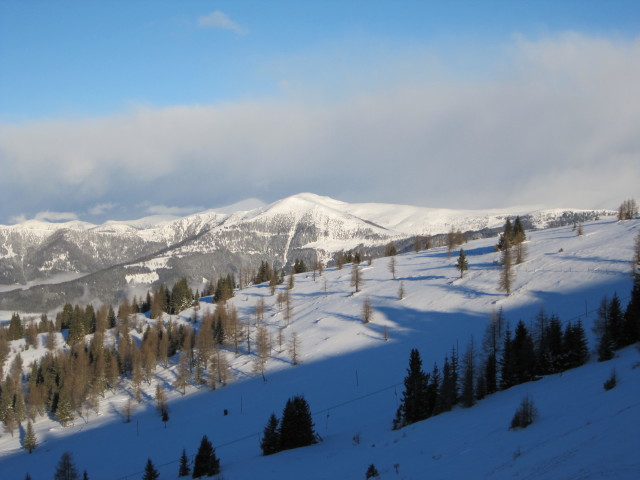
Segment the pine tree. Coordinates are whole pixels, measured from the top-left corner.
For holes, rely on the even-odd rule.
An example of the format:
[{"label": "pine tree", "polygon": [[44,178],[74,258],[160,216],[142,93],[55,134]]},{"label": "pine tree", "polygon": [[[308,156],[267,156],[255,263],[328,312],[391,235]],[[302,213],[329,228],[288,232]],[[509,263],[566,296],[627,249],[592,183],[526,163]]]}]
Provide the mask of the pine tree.
[{"label": "pine tree", "polygon": [[519,320],[515,333],[512,345],[513,351],[514,373],[516,383],[519,384],[533,380],[535,369],[535,355],[533,341],[524,323]]},{"label": "pine tree", "polygon": [[157,470],[155,468],[153,462],[149,459],[148,459],[145,467],[144,474],[142,478],[142,480],[156,480],[159,478],[159,474]]},{"label": "pine tree", "polygon": [[464,274],[465,271],[468,270],[468,262],[466,258],[466,256],[463,249],[460,249],[459,257],[456,264],[456,268],[460,271],[460,278],[462,278]]},{"label": "pine tree", "polygon": [[515,376],[514,359],[512,334],[509,326],[507,326],[504,337],[504,343],[500,362],[501,372],[500,389],[507,389],[517,384],[517,381]]},{"label": "pine tree", "polygon": [[279,421],[275,414],[272,413],[264,430],[260,445],[264,456],[270,455],[280,451],[280,439],[278,425],[279,425]]},{"label": "pine tree", "polygon": [[63,427],[66,427],[69,423],[73,421],[74,417],[73,411],[71,403],[67,389],[63,387],[59,395],[57,406],[55,413],[56,418],[60,422]]},{"label": "pine tree", "polygon": [[427,391],[428,385],[428,377],[422,369],[422,363],[418,349],[412,349],[410,356],[409,365],[404,382],[405,389],[403,395],[400,405],[396,413],[396,417],[394,421],[394,430],[405,426],[427,418],[429,414],[428,409]]},{"label": "pine tree", "polygon": [[562,364],[564,370],[574,368],[583,365],[589,359],[589,354],[588,345],[584,329],[580,320],[575,325],[570,323],[567,324],[563,335],[563,348],[564,356]]},{"label": "pine tree", "polygon": [[463,406],[468,408],[475,404],[475,393],[474,389],[475,383],[475,348],[473,338],[472,336],[463,357],[463,371],[462,378],[461,401]]},{"label": "pine tree", "polygon": [[597,350],[598,354],[598,361],[606,361],[613,358],[615,347],[614,338],[612,332],[611,324],[609,316],[610,312],[609,304],[606,297],[602,299],[602,300],[597,312],[598,317],[595,323],[594,330],[597,334],[598,340]]},{"label": "pine tree", "polygon": [[188,458],[185,449],[183,449],[180,459],[180,463],[178,475],[180,477],[184,477],[190,475],[191,471],[189,464]]},{"label": "pine tree", "polygon": [[24,338],[24,328],[20,317],[18,313],[13,313],[10,322],[8,330],[8,340],[18,340]]},{"label": "pine tree", "polygon": [[608,306],[608,314],[609,326],[614,349],[619,349],[625,345],[624,334],[624,328],[623,330],[624,323],[623,314],[619,298],[615,292]]},{"label": "pine tree", "polygon": [[374,464],[370,464],[365,474],[365,479],[367,480],[373,478],[377,478],[379,477],[379,473],[377,469]]},{"label": "pine tree", "polygon": [[[623,329],[624,331],[625,344],[628,345],[636,342],[640,340],[640,275],[636,275],[635,277],[630,299],[625,312]],[[640,234],[638,238],[640,241]]]},{"label": "pine tree", "polygon": [[300,395],[290,398],[287,402],[283,410],[282,419],[280,423],[279,433],[280,441],[280,449],[284,450],[307,446],[316,443],[316,436],[309,406],[303,396]]},{"label": "pine tree", "polygon": [[205,434],[201,439],[201,443],[195,458],[193,467],[192,478],[199,478],[203,476],[212,476],[218,474],[220,471],[219,461],[215,453],[213,446]]},{"label": "pine tree", "polygon": [[78,473],[74,464],[71,452],[64,452],[61,457],[56,469],[54,476],[54,480],[78,480]]},{"label": "pine tree", "polygon": [[37,444],[37,438],[33,429],[31,421],[27,422],[27,426],[23,445],[25,450],[27,450],[30,454],[36,448]]}]

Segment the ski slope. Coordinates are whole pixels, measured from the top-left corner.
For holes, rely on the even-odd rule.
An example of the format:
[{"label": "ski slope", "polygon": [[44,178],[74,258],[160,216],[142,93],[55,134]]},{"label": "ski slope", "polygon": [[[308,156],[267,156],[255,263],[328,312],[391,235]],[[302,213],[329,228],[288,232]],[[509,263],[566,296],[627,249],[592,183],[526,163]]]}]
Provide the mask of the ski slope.
[{"label": "ski slope", "polygon": [[[640,352],[631,346],[607,363],[590,362],[586,366],[489,396],[470,409],[459,408],[395,432],[390,427],[398,404],[411,348],[419,348],[425,371],[441,361],[455,344],[462,352],[471,336],[479,344],[491,313],[501,307],[513,326],[518,320],[531,321],[540,310],[558,314],[562,321],[581,319],[594,347],[591,329],[600,300],[617,292],[625,307],[631,287],[630,264],[634,239],[640,231],[640,221],[617,222],[610,218],[584,225],[585,236],[577,237],[571,227],[527,232],[528,260],[515,268],[515,282],[511,297],[498,291],[499,255],[492,250],[497,239],[482,239],[463,245],[470,265],[463,279],[455,268],[457,250],[449,257],[443,248],[396,256],[396,279],[388,269],[389,258],[374,259],[372,265],[361,264],[364,282],[357,294],[351,284],[351,265],[326,271],[314,280],[311,272],[296,276],[292,295],[293,319],[288,326],[266,284],[243,289],[231,300],[244,320],[252,319],[257,299],[263,297],[267,307],[264,323],[271,332],[274,345],[264,378],[253,373],[254,355],[229,355],[234,379],[228,386],[212,391],[207,387],[188,387],[186,397],[170,391],[170,420],[165,428],[153,407],[154,384],[147,386],[145,401],[136,407],[132,423],[124,423],[121,412],[128,394],[108,395],[101,403],[100,414],[78,419],[66,429],[50,418],[39,417],[34,425],[40,445],[30,456],[19,446],[24,433],[0,436],[0,478],[22,479],[28,471],[33,479],[50,478],[63,451],[72,451],[78,470],[87,470],[91,480],[141,478],[146,458],[151,458],[164,479],[176,479],[182,447],[193,456],[204,433],[215,445],[225,479],[363,478],[368,465],[374,462],[383,479],[519,478],[524,479],[637,479],[640,474],[640,434]],[[280,416],[287,398],[302,393],[311,406],[317,433],[324,439],[318,445],[261,457],[259,438],[271,412]],[[539,420],[526,430],[508,431],[509,421],[523,396],[531,395],[539,411]],[[293,366],[286,348],[277,347],[276,332],[282,326],[288,341],[295,331],[300,341],[300,365]],[[359,316],[365,297],[370,298],[374,311],[371,324],[363,324]],[[157,369],[156,381],[169,385],[175,377],[175,366]],[[618,387],[606,393],[601,386],[614,367],[618,375]],[[26,365],[45,351],[32,349],[22,353]],[[180,314],[184,323],[195,314],[191,309]],[[400,301],[396,294],[402,281],[406,296]],[[199,315],[212,306],[202,302]],[[11,345],[17,352],[23,340]]]}]

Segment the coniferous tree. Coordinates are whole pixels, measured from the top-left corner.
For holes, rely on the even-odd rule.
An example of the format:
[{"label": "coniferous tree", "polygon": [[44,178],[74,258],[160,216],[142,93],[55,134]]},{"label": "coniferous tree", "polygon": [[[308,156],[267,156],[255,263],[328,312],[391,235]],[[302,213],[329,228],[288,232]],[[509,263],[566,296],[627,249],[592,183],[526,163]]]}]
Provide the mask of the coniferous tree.
[{"label": "coniferous tree", "polygon": [[463,249],[460,249],[460,251],[458,259],[456,264],[456,268],[460,271],[460,278],[462,278],[464,274],[465,271],[468,270],[468,262],[466,258],[466,256]]},{"label": "coniferous tree", "polygon": [[440,396],[439,394],[440,401],[439,408],[437,414],[446,411],[450,411],[454,403],[454,387],[452,377],[451,367],[448,356],[445,356],[442,372],[442,380],[440,384]]},{"label": "coniferous tree", "polygon": [[183,450],[180,458],[180,462],[178,476],[181,477],[189,476],[191,472],[191,468],[190,468],[188,459],[185,448]]},{"label": "coniferous tree", "polygon": [[418,349],[412,349],[406,376],[404,380],[404,391],[401,403],[396,413],[396,417],[394,421],[394,430],[405,426],[427,418],[429,414],[427,400],[428,377],[422,369],[422,363]]},{"label": "coniferous tree", "polygon": [[517,382],[514,365],[515,361],[514,358],[512,334],[509,326],[507,326],[504,337],[504,342],[500,364],[501,369],[500,380],[500,389],[507,389],[517,384]]},{"label": "coniferous tree", "polygon": [[630,299],[625,312],[623,330],[624,331],[625,345],[629,345],[640,340],[640,275],[636,275],[635,277]]},{"label": "coniferous tree", "polygon": [[584,329],[580,320],[576,324],[568,323],[565,328],[563,336],[563,349],[564,353],[563,364],[563,370],[574,368],[582,365],[586,363],[589,357],[588,345]]},{"label": "coniferous tree", "polygon": [[374,464],[370,464],[365,474],[365,479],[377,478],[379,477],[379,473],[377,469]]},{"label": "coniferous tree", "polygon": [[70,398],[66,388],[63,387],[60,392],[58,399],[57,406],[55,413],[56,418],[64,428],[74,419],[74,416]]},{"label": "coniferous tree", "polygon": [[264,430],[260,445],[264,456],[270,455],[280,451],[280,439],[278,425],[279,425],[279,421],[275,414],[272,413]]},{"label": "coniferous tree", "polygon": [[441,378],[438,366],[434,362],[434,366],[431,373],[428,377],[428,383],[426,395],[427,395],[427,408],[428,416],[436,415],[442,411],[442,400],[440,396],[441,384]]},{"label": "coniferous tree", "polygon": [[469,408],[475,404],[475,393],[474,389],[475,385],[475,349],[474,342],[472,337],[469,342],[463,358],[463,365],[461,397],[462,406]]},{"label": "coniferous tree", "polygon": [[519,384],[533,380],[535,371],[535,353],[532,339],[524,323],[519,320],[515,333],[512,345],[513,351],[513,356],[515,379],[516,383]]},{"label": "coniferous tree", "polygon": [[145,467],[144,474],[142,478],[142,480],[156,480],[159,478],[159,474],[150,458],[148,459]]},{"label": "coniferous tree", "polygon": [[64,452],[61,457],[56,469],[54,476],[54,480],[78,480],[78,473],[74,464],[71,452]]},{"label": "coniferous tree", "polygon": [[24,328],[19,314],[13,312],[10,322],[8,330],[8,339],[9,341],[22,339],[24,336]]},{"label": "coniferous tree", "polygon": [[606,361],[613,358],[615,347],[614,339],[609,316],[610,313],[609,304],[606,296],[601,302],[597,312],[598,317],[596,320],[594,329],[598,337],[598,343],[597,347],[598,357],[598,361]]},{"label": "coniferous tree", "polygon": [[201,438],[201,443],[195,458],[193,467],[192,478],[199,478],[205,476],[212,476],[218,474],[220,471],[219,461],[216,455],[212,444],[211,444],[206,435]]},{"label": "coniferous tree", "polygon": [[316,443],[316,436],[309,406],[303,396],[299,395],[289,399],[284,407],[279,429],[280,445],[280,450],[286,450],[311,445]]},{"label": "coniferous tree", "polygon": [[33,429],[31,421],[28,421],[23,444],[25,450],[26,450],[30,453],[36,448],[37,444],[37,438]]},{"label": "coniferous tree", "polygon": [[619,298],[615,292],[608,306],[608,318],[610,331],[614,349],[619,349],[625,345],[624,332],[624,320]]}]

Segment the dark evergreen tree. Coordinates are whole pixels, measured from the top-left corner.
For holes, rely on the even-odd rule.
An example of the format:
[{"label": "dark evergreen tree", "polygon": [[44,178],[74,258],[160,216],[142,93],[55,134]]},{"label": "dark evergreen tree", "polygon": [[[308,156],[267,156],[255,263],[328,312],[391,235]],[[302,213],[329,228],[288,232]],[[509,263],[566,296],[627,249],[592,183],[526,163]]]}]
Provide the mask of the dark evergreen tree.
[{"label": "dark evergreen tree", "polygon": [[394,430],[405,426],[427,418],[429,416],[427,392],[428,386],[428,377],[422,369],[422,363],[418,349],[412,349],[409,362],[409,367],[407,370],[407,375],[404,380],[404,391],[401,403],[396,413],[396,417],[394,421]]},{"label": "dark evergreen tree", "polygon": [[454,403],[454,392],[453,394],[454,387],[452,379],[451,368],[449,361],[448,356],[445,356],[443,367],[442,380],[440,385],[439,406],[437,413],[451,410]]},{"label": "dark evergreen tree", "polygon": [[598,361],[606,361],[613,358],[615,347],[615,342],[609,315],[610,313],[609,303],[606,297],[602,299],[602,300],[597,312],[598,317],[596,320],[594,329],[598,338],[597,353],[598,351]]},{"label": "dark evergreen tree", "polygon": [[153,463],[150,458],[149,460],[148,458],[144,471],[144,476],[143,474],[142,480],[156,480],[159,478],[159,474],[157,470],[155,468]]},{"label": "dark evergreen tree", "polygon": [[440,393],[440,387],[441,379],[439,369],[436,363],[434,366],[430,375],[428,375],[428,383],[426,395],[427,395],[427,408],[428,416],[436,415],[442,411]]},{"label": "dark evergreen tree", "polygon": [[615,349],[619,349],[626,345],[626,342],[624,336],[624,315],[622,311],[620,300],[617,294],[615,294],[609,303],[608,309],[609,325],[610,325],[611,335]]},{"label": "dark evergreen tree", "polygon": [[463,358],[463,366],[461,396],[461,402],[464,407],[472,407],[475,403],[475,393],[474,389],[475,385],[475,350],[473,336],[469,342]]},{"label": "dark evergreen tree", "polygon": [[202,438],[201,443],[195,458],[193,467],[192,478],[199,478],[205,476],[212,476],[218,474],[220,470],[219,460],[216,456],[213,446],[205,434]]},{"label": "dark evergreen tree", "polygon": [[519,320],[515,333],[512,346],[513,350],[515,379],[517,384],[523,383],[533,380],[535,375],[535,355],[533,341],[524,323]]},{"label": "dark evergreen tree", "polygon": [[513,343],[511,331],[508,325],[507,326],[504,337],[504,341],[500,363],[501,370],[500,387],[502,389],[507,389],[517,384],[517,382],[514,365],[515,362],[513,348]]},{"label": "dark evergreen tree", "polygon": [[634,282],[630,299],[625,312],[623,329],[624,333],[624,344],[627,345],[640,341],[640,275],[636,274],[634,277]]},{"label": "dark evergreen tree", "polygon": [[24,442],[23,444],[25,449],[30,453],[36,448],[37,444],[37,439],[34,431],[32,425],[31,421],[27,422],[27,426],[24,438]]},{"label": "dark evergreen tree", "polygon": [[563,334],[561,322],[557,316],[553,315],[550,320],[545,336],[546,342],[547,355],[549,360],[549,373],[556,373],[561,372],[564,368],[566,353],[565,346],[563,340]]},{"label": "dark evergreen tree", "polygon": [[274,413],[272,413],[264,430],[260,445],[264,456],[276,453],[280,450],[280,439],[278,427],[279,421]]},{"label": "dark evergreen tree", "polygon": [[491,394],[496,392],[498,387],[497,382],[497,359],[494,353],[490,353],[486,359],[484,366],[484,372],[486,393]]},{"label": "dark evergreen tree", "polygon": [[294,265],[293,268],[293,272],[296,274],[303,273],[307,272],[307,267],[304,261],[303,260],[295,259]]},{"label": "dark evergreen tree", "polygon": [[463,249],[460,249],[460,251],[458,259],[456,264],[456,268],[460,271],[460,277],[462,278],[464,274],[465,271],[468,270],[468,262],[466,258],[466,256]]},{"label": "dark evergreen tree", "polygon": [[373,478],[377,478],[379,477],[379,473],[377,469],[374,464],[370,464],[366,472],[365,477],[367,480]]},{"label": "dark evergreen tree", "polygon": [[563,336],[563,346],[564,356],[562,365],[564,370],[574,368],[582,365],[586,363],[589,357],[588,345],[584,329],[580,320],[576,324],[568,323],[565,328]]},{"label": "dark evergreen tree", "polygon": [[22,321],[18,313],[13,313],[10,322],[8,330],[8,339],[9,341],[22,339],[24,336],[24,328],[22,324]]},{"label": "dark evergreen tree", "polygon": [[513,244],[519,244],[523,242],[526,238],[523,226],[521,220],[519,216],[517,216],[514,222],[513,227],[512,236],[513,234],[512,241]]},{"label": "dark evergreen tree", "polygon": [[286,450],[311,445],[317,443],[315,431],[309,406],[305,398],[301,395],[290,398],[287,402],[284,408],[279,430],[280,444],[280,450]]},{"label": "dark evergreen tree", "polygon": [[56,469],[54,476],[54,480],[78,480],[78,474],[70,452],[64,452],[61,457]]},{"label": "dark evergreen tree", "polygon": [[88,474],[86,470],[84,470],[83,473],[82,480],[89,480],[89,478]]},{"label": "dark evergreen tree", "polygon": [[185,449],[183,449],[180,459],[179,469],[178,476],[180,477],[184,477],[190,475],[191,471],[188,458]]}]

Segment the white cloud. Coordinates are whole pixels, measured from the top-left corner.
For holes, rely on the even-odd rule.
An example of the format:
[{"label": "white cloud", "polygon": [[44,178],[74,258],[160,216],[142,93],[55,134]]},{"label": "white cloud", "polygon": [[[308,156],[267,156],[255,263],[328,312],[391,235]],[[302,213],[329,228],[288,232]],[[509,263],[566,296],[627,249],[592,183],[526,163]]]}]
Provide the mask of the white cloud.
[{"label": "white cloud", "polygon": [[146,208],[144,212],[154,215],[171,215],[182,216],[187,215],[198,212],[204,211],[206,209],[204,207],[192,206],[181,207],[173,206],[157,205],[153,205]]},{"label": "white cloud", "polygon": [[12,224],[18,224],[23,223],[27,221],[27,217],[25,215],[21,214],[22,215],[18,215],[9,217],[9,223]]},{"label": "white cloud", "polygon": [[211,28],[231,30],[232,31],[239,35],[244,35],[248,33],[247,30],[234,21],[227,15],[220,11],[216,10],[206,15],[199,17],[197,21],[198,26],[204,28]]},{"label": "white cloud", "polygon": [[59,222],[70,221],[78,220],[78,216],[72,212],[63,212],[47,211],[38,212],[35,216],[35,220],[55,222]]},{"label": "white cloud", "polygon": [[92,215],[101,215],[105,213],[114,209],[117,205],[118,204],[111,202],[106,203],[96,204],[88,210],[88,213]]},{"label": "white cloud", "polygon": [[[151,213],[191,214],[196,208],[254,196],[269,201],[301,191],[312,191],[350,201],[381,201],[455,208],[482,208],[529,204],[575,207],[616,207],[623,198],[640,197],[640,137],[637,133],[640,112],[640,40],[616,41],[570,34],[536,41],[517,39],[509,46],[509,56],[490,76],[486,71],[482,79],[462,78],[455,81],[414,77],[406,84],[403,70],[394,83],[385,78],[384,86],[330,101],[318,101],[318,96],[240,102],[214,106],[178,106],[160,109],[142,108],[112,116],[74,121],[47,121],[17,125],[0,125],[0,191],[6,205],[16,205],[13,199],[26,198],[55,210],[58,200],[72,195],[75,202],[92,205],[100,198],[114,198],[127,207],[147,200]],[[429,62],[430,58],[414,57],[413,62]]]}]

